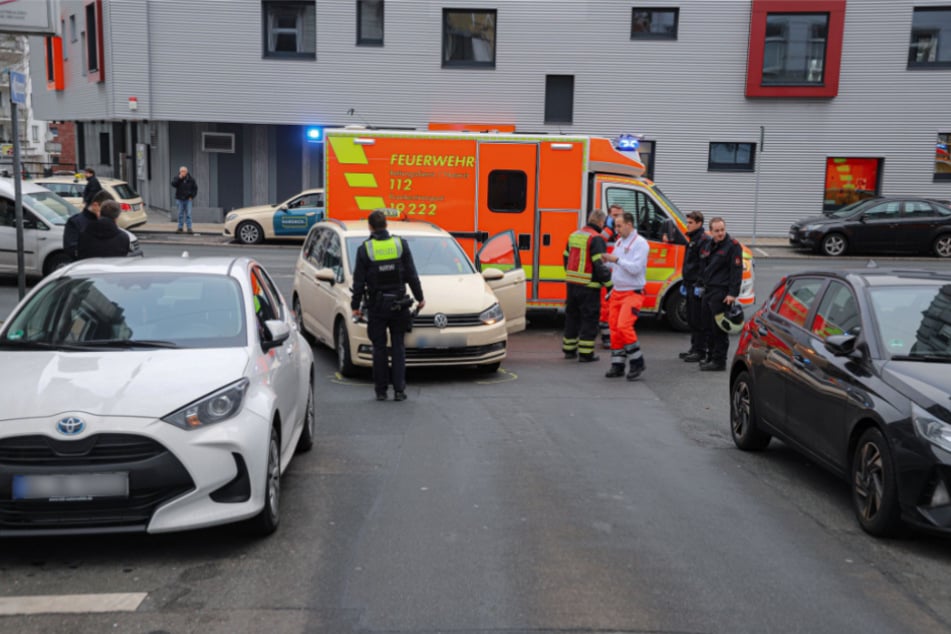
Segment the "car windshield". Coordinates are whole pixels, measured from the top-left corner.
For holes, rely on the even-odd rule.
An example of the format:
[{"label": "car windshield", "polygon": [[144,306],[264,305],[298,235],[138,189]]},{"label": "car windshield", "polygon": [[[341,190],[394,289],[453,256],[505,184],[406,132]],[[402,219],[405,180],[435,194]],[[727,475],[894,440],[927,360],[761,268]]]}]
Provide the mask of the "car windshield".
[{"label": "car windshield", "polygon": [[50,191],[43,191],[23,195],[24,199],[32,210],[52,224],[57,225],[65,225],[67,219],[72,215],[79,213],[79,209],[58,195]]},{"label": "car windshield", "polygon": [[114,183],[112,187],[120,199],[129,199],[138,198],[139,194],[126,183]]},{"label": "car windshield", "polygon": [[685,225],[686,223],[686,218],[679,208],[654,184],[653,190],[657,195],[677,218]]},{"label": "car windshield", "polygon": [[951,284],[936,281],[932,283],[915,283],[902,286],[874,287],[868,291],[878,325],[879,335],[886,353],[891,358],[951,361]]},{"label": "car windshield", "polygon": [[0,332],[0,349],[53,349],[70,351],[96,349],[167,348],[219,348],[244,346],[247,342],[245,316],[240,287],[232,278],[222,275],[140,272],[68,275],[50,282],[27,300]]},{"label": "car windshield", "polygon": [[[472,274],[476,271],[470,260],[456,240],[452,236],[442,235],[401,237],[408,243],[417,272],[421,276]],[[362,237],[351,237],[346,239],[350,262],[355,264],[357,248],[368,238]]]},{"label": "car windshield", "polygon": [[852,215],[861,207],[868,203],[869,198],[854,202],[839,209],[824,212],[827,216],[835,218],[845,218]]}]

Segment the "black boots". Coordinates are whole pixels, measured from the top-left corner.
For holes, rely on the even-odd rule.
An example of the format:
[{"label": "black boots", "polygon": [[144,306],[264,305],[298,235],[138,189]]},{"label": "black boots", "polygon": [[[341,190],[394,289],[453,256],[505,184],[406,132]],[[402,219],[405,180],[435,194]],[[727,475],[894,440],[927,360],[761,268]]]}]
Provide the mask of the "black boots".
[{"label": "black boots", "polygon": [[578,361],[582,363],[589,363],[598,361],[600,358],[599,356],[593,353],[586,354],[578,354]]},{"label": "black boots", "polygon": [[610,378],[614,378],[624,376],[625,373],[624,364],[612,363],[612,364],[608,371],[606,372],[605,377]]},{"label": "black boots", "polygon": [[719,361],[709,360],[701,363],[699,367],[700,371],[725,371],[726,365],[724,361]]},{"label": "black boots", "polygon": [[704,361],[706,355],[701,352],[693,351],[683,355],[681,358],[683,361],[692,363]]},{"label": "black boots", "polygon": [[637,379],[643,372],[645,368],[645,364],[643,358],[630,361],[630,367],[626,377],[628,381],[633,381]]}]

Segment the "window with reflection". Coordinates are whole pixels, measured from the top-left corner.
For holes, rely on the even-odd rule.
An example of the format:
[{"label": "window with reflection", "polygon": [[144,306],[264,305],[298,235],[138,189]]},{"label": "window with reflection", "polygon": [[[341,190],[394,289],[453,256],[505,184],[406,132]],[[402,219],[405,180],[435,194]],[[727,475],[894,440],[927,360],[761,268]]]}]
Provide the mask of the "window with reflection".
[{"label": "window with reflection", "polygon": [[781,14],[770,13],[766,19],[766,31],[762,77],[762,85],[803,85],[822,84],[830,15],[801,13]]},{"label": "window with reflection", "polygon": [[948,154],[951,152],[951,133],[938,133],[935,148],[935,156],[934,181],[945,180],[951,180],[951,155]]},{"label": "window with reflection", "polygon": [[495,67],[497,10],[473,10],[443,9],[443,35],[442,66]]},{"label": "window with reflection", "polygon": [[908,67],[925,69],[930,68],[951,68],[951,6],[939,7],[915,8],[913,13],[911,35],[908,58]]}]

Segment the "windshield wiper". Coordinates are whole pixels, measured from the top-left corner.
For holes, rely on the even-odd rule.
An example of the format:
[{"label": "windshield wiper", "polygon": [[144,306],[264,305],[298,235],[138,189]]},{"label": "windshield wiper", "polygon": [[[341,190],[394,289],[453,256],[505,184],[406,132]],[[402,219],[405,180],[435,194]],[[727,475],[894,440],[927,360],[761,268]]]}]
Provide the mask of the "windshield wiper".
[{"label": "windshield wiper", "polygon": [[138,347],[145,348],[179,348],[179,345],[171,341],[157,340],[134,339],[122,340],[116,339],[114,340],[95,340],[84,342],[80,347],[87,348],[96,348],[100,347],[113,348],[134,348]]},{"label": "windshield wiper", "polygon": [[84,350],[85,346],[81,346],[71,343],[54,343],[46,341],[16,340],[3,339],[0,342],[0,347],[27,350],[69,350],[71,351]]},{"label": "windshield wiper", "polygon": [[905,361],[941,362],[947,363],[951,361],[951,355],[947,354],[914,354],[912,355],[893,355],[890,360]]}]

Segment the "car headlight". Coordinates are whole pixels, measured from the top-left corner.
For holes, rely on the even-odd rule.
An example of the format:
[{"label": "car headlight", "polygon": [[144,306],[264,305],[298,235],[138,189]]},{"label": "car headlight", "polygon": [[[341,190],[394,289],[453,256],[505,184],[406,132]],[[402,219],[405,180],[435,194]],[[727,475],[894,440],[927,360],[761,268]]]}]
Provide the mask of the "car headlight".
[{"label": "car headlight", "polygon": [[951,425],[939,419],[921,407],[912,402],[912,418],[915,431],[919,437],[942,449],[951,452]]},{"label": "car headlight", "polygon": [[226,216],[226,222],[228,222],[236,220],[238,216],[239,215],[235,213],[231,213]]},{"label": "car headlight", "polygon": [[490,325],[501,321],[504,317],[503,311],[498,303],[495,303],[487,309],[482,312],[479,317],[483,324]]},{"label": "car headlight", "polygon": [[234,416],[241,408],[249,383],[247,377],[242,379],[201,398],[162,418],[166,422],[186,430],[193,430],[226,420]]},{"label": "car headlight", "polygon": [[821,229],[822,225],[818,224],[810,224],[802,228],[803,233],[804,232],[812,232]]}]

